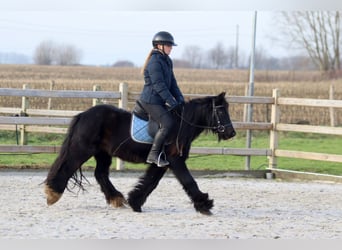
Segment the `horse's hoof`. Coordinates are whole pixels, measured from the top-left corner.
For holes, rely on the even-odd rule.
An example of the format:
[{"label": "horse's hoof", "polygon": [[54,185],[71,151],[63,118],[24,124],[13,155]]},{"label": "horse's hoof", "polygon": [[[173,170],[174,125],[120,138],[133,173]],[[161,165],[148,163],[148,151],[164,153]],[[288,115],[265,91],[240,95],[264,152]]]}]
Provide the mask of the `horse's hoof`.
[{"label": "horse's hoof", "polygon": [[141,213],[142,211],[141,206],[138,206],[133,204],[129,204],[132,209],[134,212],[138,212]]},{"label": "horse's hoof", "polygon": [[199,211],[200,213],[204,215],[211,216],[212,214],[213,213],[209,210],[205,210],[207,211]]},{"label": "horse's hoof", "polygon": [[141,213],[142,211],[141,207],[137,207],[133,208],[132,206],[132,210],[135,212]]},{"label": "horse's hoof", "polygon": [[142,212],[141,206],[139,206],[131,202],[130,201],[129,199],[128,203],[130,207],[131,207],[134,212]]},{"label": "horse's hoof", "polygon": [[123,197],[120,196],[116,197],[110,200],[109,204],[110,202],[110,206],[111,204],[114,208],[118,208],[123,207],[127,204],[128,204],[127,200]]},{"label": "horse's hoof", "polygon": [[58,193],[54,191],[47,185],[45,185],[45,192],[47,199],[47,205],[49,205],[49,206],[54,204],[55,203],[61,198],[62,194],[60,193]]}]

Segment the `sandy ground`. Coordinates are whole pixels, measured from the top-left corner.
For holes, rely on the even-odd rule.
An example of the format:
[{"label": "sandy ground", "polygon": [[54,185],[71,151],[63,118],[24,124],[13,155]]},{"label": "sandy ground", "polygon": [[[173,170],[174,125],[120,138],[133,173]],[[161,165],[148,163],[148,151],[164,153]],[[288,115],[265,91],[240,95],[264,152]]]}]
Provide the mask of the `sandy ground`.
[{"label": "sandy ground", "polygon": [[[0,171],[0,239],[12,238],[17,239],[83,239],[87,238],[116,239],[279,239],[342,239],[342,185],[331,183],[299,182],[285,182],[274,180],[243,178],[215,178],[208,176],[196,178],[201,190],[209,193],[214,200],[213,216],[206,216],[196,213],[188,198],[175,178],[169,174],[162,179],[159,186],[151,195],[143,207],[143,213],[135,213],[129,208],[112,208],[106,204],[104,197],[91,173],[86,173],[90,182],[86,192],[74,193],[66,192],[59,202],[49,208],[46,204],[42,183],[46,175],[46,171]],[[137,174],[112,173],[111,178],[114,185],[125,195],[130,191],[137,181]]]}]

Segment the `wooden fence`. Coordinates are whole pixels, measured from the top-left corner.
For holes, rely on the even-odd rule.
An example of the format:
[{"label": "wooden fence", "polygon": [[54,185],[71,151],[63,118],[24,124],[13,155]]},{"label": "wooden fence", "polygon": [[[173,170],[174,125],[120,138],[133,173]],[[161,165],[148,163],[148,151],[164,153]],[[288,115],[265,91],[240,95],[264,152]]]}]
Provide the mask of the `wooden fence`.
[{"label": "wooden fence", "polygon": [[[36,153],[57,153],[61,147],[51,146],[34,146],[26,145],[27,132],[56,133],[66,133],[67,127],[73,116],[83,111],[58,110],[44,109],[29,109],[29,97],[60,98],[93,98],[93,105],[98,104],[103,99],[114,99],[118,100],[118,106],[127,110],[128,102],[138,99],[139,93],[132,93],[128,91],[128,84],[121,83],[118,91],[100,91],[95,86],[93,91],[67,91],[39,90],[29,89],[24,85],[24,89],[14,89],[0,88],[0,96],[16,96],[22,97],[22,108],[8,108],[0,107],[0,114],[7,114],[7,116],[0,116],[0,130],[20,130],[20,145],[0,145],[0,152],[15,153],[21,152]],[[336,127],[301,125],[279,123],[280,119],[280,106],[295,105],[317,107],[338,108],[342,108],[342,100],[313,99],[291,98],[284,98],[280,97],[280,90],[274,89],[272,97],[257,97],[235,96],[228,96],[227,101],[231,103],[246,104],[262,104],[271,105],[271,122],[232,122],[236,130],[263,130],[270,131],[270,147],[262,149],[260,148],[214,148],[192,147],[190,153],[198,154],[234,155],[243,156],[268,156],[269,160],[269,168],[274,170],[277,166],[277,157],[283,157],[307,159],[326,161],[342,162],[342,155],[319,153],[285,150],[279,149],[278,144],[279,139],[278,134],[281,131],[294,131],[298,132],[342,135],[342,128]],[[118,171],[124,168],[123,162],[118,159],[116,167]],[[203,95],[184,95],[188,97],[199,97]]]}]

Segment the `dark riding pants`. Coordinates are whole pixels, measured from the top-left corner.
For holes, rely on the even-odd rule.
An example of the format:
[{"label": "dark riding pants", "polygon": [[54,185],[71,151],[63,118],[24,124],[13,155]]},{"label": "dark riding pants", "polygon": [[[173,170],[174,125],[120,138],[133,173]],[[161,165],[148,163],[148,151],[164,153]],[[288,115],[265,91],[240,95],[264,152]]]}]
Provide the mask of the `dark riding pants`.
[{"label": "dark riding pants", "polygon": [[142,102],[141,101],[142,106],[152,119],[158,123],[160,128],[159,129],[157,133],[156,132],[155,140],[160,140],[160,143],[164,144],[166,140],[170,134],[175,125],[174,117],[172,115],[167,109],[165,106],[153,104],[149,104]]}]

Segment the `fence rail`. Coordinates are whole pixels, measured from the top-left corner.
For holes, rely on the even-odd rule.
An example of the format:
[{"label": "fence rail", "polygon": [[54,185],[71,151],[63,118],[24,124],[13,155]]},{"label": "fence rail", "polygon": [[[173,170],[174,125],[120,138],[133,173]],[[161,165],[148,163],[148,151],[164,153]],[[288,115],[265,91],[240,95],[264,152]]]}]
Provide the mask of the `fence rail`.
[{"label": "fence rail", "polygon": [[35,97],[58,98],[101,98],[116,99],[120,99],[121,97],[121,92],[103,91],[81,91],[77,90],[73,91],[69,90],[45,90],[25,89],[20,89],[2,88],[0,92],[0,96],[14,96],[31,97]]},{"label": "fence rail", "polygon": [[[67,91],[45,90],[37,90],[29,89],[24,85],[23,89],[18,89],[0,88],[0,96],[13,96],[22,97],[22,108],[16,108],[0,107],[0,114],[9,114],[13,116],[0,116],[0,130],[16,130],[20,131],[20,145],[0,145],[0,152],[13,153],[56,153],[60,151],[60,146],[34,146],[26,145],[26,140],[27,132],[56,133],[66,133],[69,124],[73,116],[83,111],[67,110],[35,109],[30,109],[29,104],[29,97],[60,98],[92,98],[94,106],[103,99],[113,99],[117,100],[121,108],[127,108],[128,102],[132,102],[139,97],[139,93],[129,92],[127,84],[121,83],[118,92],[100,91],[98,87],[94,87],[93,91]],[[270,132],[270,147],[265,149],[255,148],[214,148],[192,147],[190,153],[197,154],[232,155],[245,156],[267,156],[269,159],[269,168],[273,169],[277,167],[277,157],[285,157],[325,161],[342,162],[342,155],[319,153],[285,150],[279,149],[279,140],[278,133],[281,131],[292,131],[297,132],[342,135],[342,128],[334,127],[290,124],[280,123],[280,106],[295,105],[317,107],[338,108],[342,108],[342,100],[336,100],[290,98],[280,97],[280,91],[275,89],[272,97],[227,96],[227,101],[231,103],[246,104],[264,104],[271,105],[271,122],[232,122],[236,130],[264,130]],[[117,170],[123,169],[123,163],[118,159],[117,164]],[[185,96],[193,98],[205,95],[197,95],[185,94]]]},{"label": "fence rail", "polygon": [[278,132],[283,131],[301,132],[308,133],[328,134],[337,135],[342,135],[342,128],[322,126],[299,125],[291,124],[285,124],[279,123],[280,119],[280,105],[300,105],[304,106],[325,107],[331,107],[328,105],[332,105],[336,108],[342,108],[342,101],[335,100],[311,99],[289,98],[280,98],[280,92],[278,89],[274,89],[273,92],[274,103],[272,106],[271,117],[271,121],[274,127],[270,132],[270,148],[272,153],[269,159],[269,168],[271,169],[276,168],[277,164],[277,157],[284,157],[305,159],[327,161],[342,162],[342,155],[329,154],[323,153],[318,153],[298,151],[282,150],[278,148]]}]

